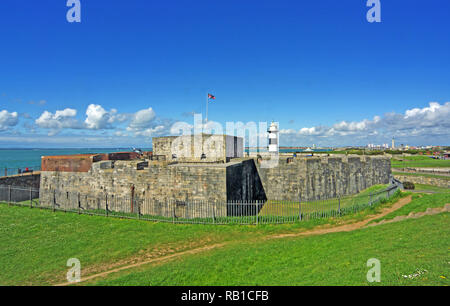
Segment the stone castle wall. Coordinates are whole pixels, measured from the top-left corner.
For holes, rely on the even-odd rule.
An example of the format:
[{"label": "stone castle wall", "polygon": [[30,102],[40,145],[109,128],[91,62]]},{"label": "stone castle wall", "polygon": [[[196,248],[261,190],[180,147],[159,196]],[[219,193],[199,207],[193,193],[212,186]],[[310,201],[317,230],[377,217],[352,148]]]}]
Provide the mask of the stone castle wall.
[{"label": "stone castle wall", "polygon": [[40,172],[35,172],[31,173],[27,173],[19,175],[8,176],[0,178],[0,201],[14,201],[19,202],[29,200],[30,198],[34,198],[38,197],[38,193],[39,192],[35,191],[39,189],[40,181]]},{"label": "stone castle wall", "polygon": [[[50,207],[56,203],[59,209],[71,210],[76,209],[80,206],[86,209],[98,209],[103,210],[107,207],[105,197],[108,197],[108,209],[112,211],[118,211],[134,213],[137,205],[132,201],[139,201],[141,214],[149,214],[170,217],[174,214],[178,217],[206,217],[212,214],[221,215],[226,215],[226,168],[219,164],[215,166],[183,164],[170,165],[166,162],[117,161],[113,163],[109,161],[95,163],[89,172],[56,172],[52,171],[42,172],[40,199],[41,205]],[[207,201],[211,203],[218,203],[215,211],[205,211],[201,205],[197,204],[193,207],[186,207],[186,203],[197,203],[201,201]],[[82,198],[76,197],[79,192]],[[56,194],[52,190],[57,190]]]},{"label": "stone castle wall", "polygon": [[267,199],[263,185],[259,176],[257,168],[253,159],[249,159],[232,165],[226,168],[226,195],[227,201],[263,201]]},{"label": "stone castle wall", "polygon": [[258,165],[258,172],[268,199],[298,201],[301,196],[302,201],[329,198],[357,193],[364,189],[376,184],[388,184],[391,173],[390,162],[389,158],[384,157],[352,156],[333,157],[316,157],[280,158],[278,167],[272,168],[264,168]]},{"label": "stone castle wall", "polygon": [[[333,197],[356,193],[375,184],[388,184],[391,172],[389,159],[382,157],[360,157],[280,158],[278,166],[273,168],[263,168],[256,159],[243,159],[225,163],[175,163],[156,161],[102,161],[93,163],[92,168],[87,172],[74,172],[42,171],[41,176],[41,205],[50,206],[56,201],[62,203],[69,202],[69,208],[77,208],[80,202],[82,207],[92,209],[104,209],[106,205],[104,198],[107,195],[116,199],[122,198],[120,207],[112,201],[108,209],[134,212],[131,198],[140,200],[151,199],[152,205],[141,205],[143,210],[152,211],[159,215],[168,216],[174,215],[187,217],[188,210],[191,217],[228,215],[226,203],[231,201],[282,200],[298,201],[300,196],[303,201]],[[186,205],[197,201],[216,203],[216,210],[203,211],[201,207],[190,211]],[[78,192],[85,196],[80,199],[75,196]],[[52,190],[57,190],[59,194],[54,194]]]},{"label": "stone castle wall", "polygon": [[36,172],[32,173],[26,173],[18,175],[14,175],[10,176],[0,177],[0,186],[4,186],[25,187],[30,187],[35,189],[39,189],[40,185],[40,172]]},{"label": "stone castle wall", "polygon": [[41,189],[48,190],[56,189],[82,193],[103,194],[122,196],[131,194],[132,186],[134,186],[134,195],[151,198],[162,201],[169,199],[183,200],[187,201],[194,200],[223,201],[226,196],[225,168],[189,165],[171,164],[160,162],[149,162],[148,167],[141,167],[142,163],[130,161],[116,161],[115,163],[105,162],[94,163],[92,169],[88,172],[66,172],[46,171],[41,173]]}]

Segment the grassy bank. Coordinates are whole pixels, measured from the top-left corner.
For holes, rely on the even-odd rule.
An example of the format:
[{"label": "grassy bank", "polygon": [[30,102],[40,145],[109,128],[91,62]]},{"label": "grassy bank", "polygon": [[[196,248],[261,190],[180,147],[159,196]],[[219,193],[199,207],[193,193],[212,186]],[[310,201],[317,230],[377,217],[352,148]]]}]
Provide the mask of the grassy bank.
[{"label": "grassy bank", "polygon": [[139,253],[152,251],[170,252],[217,241],[225,241],[231,239],[237,239],[251,234],[258,235],[258,228],[193,225],[174,225],[166,223],[156,223],[150,222],[81,215],[20,207],[9,206],[5,204],[0,204],[0,285],[23,284],[47,284],[55,280],[55,275],[58,275],[57,279],[64,280],[64,271],[66,271],[66,261],[73,256],[81,260],[84,266],[94,266],[99,264],[117,261]]},{"label": "grassy bank", "polygon": [[393,175],[410,176],[422,177],[435,178],[445,180],[450,180],[450,176],[437,175],[433,174],[423,173],[415,173],[403,172],[399,172],[393,171],[392,173]]},{"label": "grassy bank", "polygon": [[450,167],[450,160],[446,160],[434,159],[428,156],[405,156],[400,158],[401,157],[391,158],[391,164],[392,168],[404,168],[408,167],[415,168],[433,168],[446,167]]},{"label": "grassy bank", "polygon": [[392,200],[343,217],[303,221],[295,224],[248,226],[191,225],[162,223],[84,215],[73,213],[55,212],[26,207],[10,206],[0,203],[0,265],[2,272],[0,276],[0,285],[47,284],[63,282],[67,271],[66,263],[69,258],[78,258],[89,273],[103,270],[109,265],[136,257],[144,256],[160,256],[219,242],[252,240],[276,233],[291,233],[304,231],[325,224],[337,224],[343,222],[355,222],[379,211],[398,199],[401,195],[397,194]]},{"label": "grassy bank", "polygon": [[450,189],[448,188],[431,185],[421,184],[415,184],[415,190],[418,191],[430,191],[440,193],[450,193]]},{"label": "grassy bank", "polygon": [[389,220],[394,218],[397,216],[403,216],[407,215],[412,212],[412,213],[423,212],[427,210],[427,208],[443,207],[445,204],[450,203],[450,191],[445,193],[427,194],[412,194],[413,199],[410,203],[404,206],[398,210],[389,214],[382,218],[374,221],[377,222],[383,220]]},{"label": "grassy bank", "polygon": [[[113,275],[106,279],[95,282],[96,285],[267,285],[369,285],[366,279],[367,268],[366,263],[369,258],[378,258],[381,263],[381,285],[448,285],[448,271],[448,237],[450,233],[449,213],[384,225],[346,233],[339,233],[301,238],[277,239],[237,244],[200,254],[188,256],[183,259],[157,265],[150,265],[126,272]],[[407,277],[419,271],[428,271],[415,278]]]}]

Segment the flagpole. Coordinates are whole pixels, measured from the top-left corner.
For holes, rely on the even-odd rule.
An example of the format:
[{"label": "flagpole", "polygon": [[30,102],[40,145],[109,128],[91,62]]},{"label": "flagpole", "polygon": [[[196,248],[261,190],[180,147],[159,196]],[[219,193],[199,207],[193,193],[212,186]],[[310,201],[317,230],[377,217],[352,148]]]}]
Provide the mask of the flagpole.
[{"label": "flagpole", "polygon": [[205,123],[209,122],[208,121],[208,99],[209,97],[207,92],[206,99],[206,118]]}]

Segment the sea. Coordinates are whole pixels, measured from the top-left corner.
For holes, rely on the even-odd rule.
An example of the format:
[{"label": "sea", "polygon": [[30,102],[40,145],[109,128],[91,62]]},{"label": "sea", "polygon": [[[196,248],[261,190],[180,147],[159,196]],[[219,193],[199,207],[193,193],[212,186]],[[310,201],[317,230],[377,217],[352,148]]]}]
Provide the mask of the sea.
[{"label": "sea", "polygon": [[[64,155],[92,153],[105,153],[127,151],[131,151],[131,148],[93,148],[59,149],[47,149],[0,149],[0,176],[2,176],[6,168],[8,175],[13,174],[17,174],[20,170],[24,171],[27,167],[30,170],[40,170],[41,160],[41,156]],[[141,149],[144,151],[148,149]]]}]

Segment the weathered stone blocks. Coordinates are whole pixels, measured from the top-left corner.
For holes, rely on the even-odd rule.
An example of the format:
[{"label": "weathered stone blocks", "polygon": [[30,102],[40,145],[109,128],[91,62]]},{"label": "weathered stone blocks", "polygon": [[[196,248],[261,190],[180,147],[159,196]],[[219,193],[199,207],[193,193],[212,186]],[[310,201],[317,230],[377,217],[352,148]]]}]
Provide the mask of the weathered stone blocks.
[{"label": "weathered stone blocks", "polygon": [[[135,213],[136,205],[141,208],[141,213],[152,213],[168,217],[182,217],[191,218],[200,217],[223,216],[228,214],[226,203],[232,201],[263,201],[267,199],[297,201],[304,201],[334,197],[356,193],[375,184],[388,184],[391,173],[389,159],[382,157],[332,156],[334,157],[291,158],[289,164],[283,157],[275,168],[262,168],[255,160],[250,158],[224,163],[178,163],[162,161],[145,161],[141,160],[123,161],[96,161],[88,172],[71,172],[43,171],[41,175],[41,205],[53,205],[53,190],[58,190],[57,201],[67,202],[68,209],[75,209],[79,206],[91,208],[105,209],[106,203],[105,196],[111,197],[110,210],[114,210]],[[85,196],[80,199],[70,195],[79,193]],[[215,203],[206,208],[202,202]]]}]

